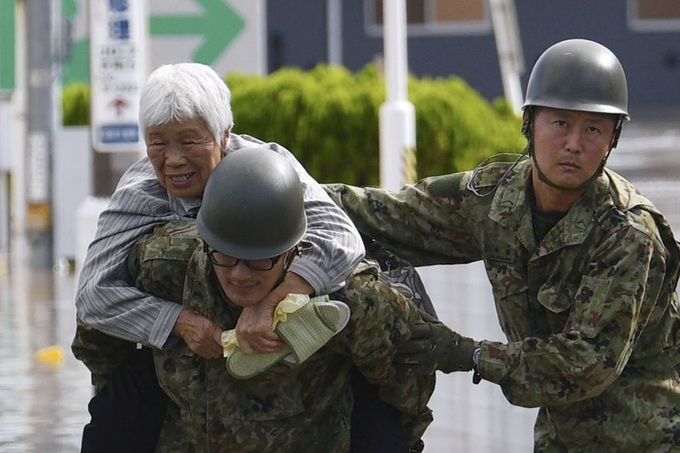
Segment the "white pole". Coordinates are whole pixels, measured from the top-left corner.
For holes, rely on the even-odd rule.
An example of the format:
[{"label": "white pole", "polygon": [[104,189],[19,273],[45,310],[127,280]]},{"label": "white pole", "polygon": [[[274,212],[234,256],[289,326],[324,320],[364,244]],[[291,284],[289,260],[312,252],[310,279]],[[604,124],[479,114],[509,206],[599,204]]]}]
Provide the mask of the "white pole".
[{"label": "white pole", "polygon": [[504,91],[505,97],[516,113],[520,115],[523,96],[520,79],[520,75],[524,70],[523,58],[516,15],[516,11],[514,7],[514,0],[489,0],[490,11],[494,32]]},{"label": "white pole", "polygon": [[342,17],[341,0],[327,0],[327,19],[328,63],[331,65],[342,65]]},{"label": "white pole", "polygon": [[384,14],[383,19],[384,27],[384,56],[386,87],[386,101],[380,109],[380,183],[382,187],[389,189],[398,189],[405,183],[413,182],[415,178],[415,111],[413,106],[407,99],[407,53],[406,12],[405,0],[383,0]]}]

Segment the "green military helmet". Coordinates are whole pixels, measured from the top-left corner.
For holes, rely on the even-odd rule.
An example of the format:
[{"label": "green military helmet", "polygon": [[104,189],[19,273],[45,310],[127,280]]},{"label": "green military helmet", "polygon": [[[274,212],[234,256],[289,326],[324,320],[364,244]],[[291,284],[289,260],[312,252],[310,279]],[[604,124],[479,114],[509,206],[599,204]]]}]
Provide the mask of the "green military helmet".
[{"label": "green military helmet", "polygon": [[278,256],[298,244],[306,232],[307,222],[304,208],[303,189],[299,178],[291,163],[284,157],[269,149],[262,147],[240,149],[227,154],[216,167],[207,182],[197,220],[197,229],[207,244],[223,254],[240,259],[263,259]]},{"label": "green military helmet", "polygon": [[593,41],[582,39],[570,39],[555,44],[544,51],[535,64],[530,75],[523,109],[530,106],[540,106],[579,111],[619,114],[628,119],[628,91],[624,70],[618,58],[606,47]]}]

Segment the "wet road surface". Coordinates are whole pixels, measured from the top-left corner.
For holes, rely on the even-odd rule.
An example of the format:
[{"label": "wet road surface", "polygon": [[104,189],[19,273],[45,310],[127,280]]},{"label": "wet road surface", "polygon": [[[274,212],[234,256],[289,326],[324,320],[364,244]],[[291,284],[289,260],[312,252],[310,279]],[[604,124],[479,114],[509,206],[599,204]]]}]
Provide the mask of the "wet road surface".
[{"label": "wet road surface", "polygon": [[[86,406],[91,394],[89,375],[85,367],[71,355],[69,347],[75,327],[75,312],[73,304],[74,279],[72,275],[30,270],[20,264],[5,259],[2,264],[3,270],[0,280],[0,404],[0,451],[4,453],[17,452],[79,452],[81,431],[88,418]],[[41,349],[58,345],[64,353],[61,362],[37,360],[36,355]]]}]

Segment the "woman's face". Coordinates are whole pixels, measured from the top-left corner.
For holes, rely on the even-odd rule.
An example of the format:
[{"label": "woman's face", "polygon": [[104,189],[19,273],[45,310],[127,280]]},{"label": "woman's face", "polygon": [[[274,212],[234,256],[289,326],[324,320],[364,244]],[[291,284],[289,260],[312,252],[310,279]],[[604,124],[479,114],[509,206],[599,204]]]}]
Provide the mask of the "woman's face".
[{"label": "woman's face", "polygon": [[146,131],[146,137],[147,152],[155,171],[160,184],[174,196],[181,198],[188,198],[201,197],[209,177],[213,170],[220,161],[226,144],[215,143],[214,137],[201,119],[195,118],[149,127]]}]

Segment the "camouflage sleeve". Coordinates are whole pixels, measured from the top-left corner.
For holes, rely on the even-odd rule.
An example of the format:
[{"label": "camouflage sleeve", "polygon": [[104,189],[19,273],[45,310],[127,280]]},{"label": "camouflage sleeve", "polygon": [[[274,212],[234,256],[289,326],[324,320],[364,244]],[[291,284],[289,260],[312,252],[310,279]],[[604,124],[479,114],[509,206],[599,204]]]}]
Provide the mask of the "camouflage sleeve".
[{"label": "camouflage sleeve", "polygon": [[143,158],[126,171],[112,196],[109,206],[100,215],[95,239],[90,243],[85,260],[82,264],[75,296],[76,313],[79,324],[104,332],[109,335],[136,343],[159,347],[164,347],[178,314],[176,307],[137,290],[126,279],[126,257],[136,241],[153,230],[155,226],[177,218],[176,214],[170,209],[167,191],[159,184],[149,158]]},{"label": "camouflage sleeve", "polygon": [[[634,344],[640,349],[640,336],[657,309],[665,311],[669,307],[658,307],[659,294],[664,291],[665,283],[666,255],[663,248],[654,247],[658,242],[643,231],[633,226],[627,226],[605,233],[601,242],[593,243],[588,256],[582,256],[583,263],[574,263],[573,288],[555,288],[545,283],[538,292],[538,302],[550,313],[566,312],[567,321],[563,328],[556,327],[556,333],[542,337],[531,337],[507,344],[484,342],[479,364],[480,373],[483,378],[500,385],[511,404],[529,407],[566,404],[599,396],[618,377],[629,362]],[[527,316],[527,312],[517,312],[514,316]],[[662,342],[655,353],[663,349]]]},{"label": "camouflage sleeve", "polygon": [[396,408],[402,413],[402,419],[414,442],[418,440],[432,420],[431,411],[426,407],[434,389],[435,375],[417,377],[392,366],[396,346],[408,338],[414,324],[422,319],[417,308],[406,297],[378,279],[376,268],[366,267],[350,279],[346,287],[332,297],[347,303],[351,311],[351,317],[347,327],[329,342],[329,347],[339,353],[350,357],[355,365],[368,381],[379,385],[379,395],[382,400]]},{"label": "camouflage sleeve", "polygon": [[417,266],[425,265],[465,263],[482,258],[475,232],[478,217],[487,214],[481,210],[471,211],[466,207],[473,205],[465,202],[472,194],[464,188],[469,174],[459,173],[450,175],[426,178],[413,185],[406,186],[397,192],[378,188],[363,188],[341,184],[326,184],[325,189],[334,201],[344,209],[360,231]]}]

